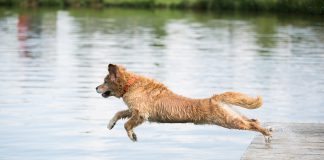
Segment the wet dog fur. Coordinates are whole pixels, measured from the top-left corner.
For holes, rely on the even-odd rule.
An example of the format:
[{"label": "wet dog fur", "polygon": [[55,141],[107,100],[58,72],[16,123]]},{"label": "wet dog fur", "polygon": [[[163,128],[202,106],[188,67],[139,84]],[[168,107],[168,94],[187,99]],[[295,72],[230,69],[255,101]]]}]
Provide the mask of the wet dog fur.
[{"label": "wet dog fur", "polygon": [[262,98],[260,97],[253,98],[241,93],[235,92],[227,92],[220,94],[214,95],[208,98],[200,99],[194,99],[185,97],[177,94],[168,89],[165,85],[154,80],[128,71],[123,67],[119,65],[109,64],[108,69],[109,74],[104,79],[104,83],[100,85],[96,88],[96,91],[106,98],[110,96],[114,96],[118,98],[122,98],[125,103],[128,107],[128,109],[117,112],[108,124],[108,128],[111,130],[119,119],[126,118],[130,119],[124,124],[128,137],[133,141],[137,141],[137,137],[133,130],[136,127],[146,121],[164,123],[184,123],[205,124],[218,125],[226,128],[233,129],[257,131],[267,137],[271,137],[271,129],[263,128],[256,119],[250,119],[234,111],[226,105],[233,105],[242,107],[248,109],[254,109],[259,108],[262,104]]}]

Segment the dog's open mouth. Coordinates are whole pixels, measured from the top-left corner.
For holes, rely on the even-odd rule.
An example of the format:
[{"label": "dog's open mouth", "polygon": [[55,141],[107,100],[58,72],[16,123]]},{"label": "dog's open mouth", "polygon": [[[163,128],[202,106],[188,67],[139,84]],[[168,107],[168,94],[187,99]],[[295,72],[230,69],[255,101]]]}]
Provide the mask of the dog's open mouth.
[{"label": "dog's open mouth", "polygon": [[111,93],[111,91],[107,91],[103,93],[102,92],[102,96],[105,98],[109,97]]}]

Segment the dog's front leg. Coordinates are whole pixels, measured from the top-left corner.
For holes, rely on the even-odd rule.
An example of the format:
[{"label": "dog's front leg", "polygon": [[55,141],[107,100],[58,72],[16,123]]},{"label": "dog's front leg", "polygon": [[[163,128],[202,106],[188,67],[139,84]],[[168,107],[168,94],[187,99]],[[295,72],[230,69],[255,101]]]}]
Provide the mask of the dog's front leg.
[{"label": "dog's front leg", "polygon": [[111,130],[115,125],[117,121],[123,118],[128,118],[132,116],[130,115],[132,115],[130,110],[125,110],[117,112],[114,116],[110,121],[107,127],[107,128]]},{"label": "dog's front leg", "polygon": [[133,132],[133,128],[134,128],[144,122],[144,117],[143,117],[139,115],[139,111],[135,109],[132,110],[132,115],[130,119],[126,122],[124,126],[127,132],[128,136],[131,140],[135,142],[136,140],[137,142],[137,137],[135,133]]}]

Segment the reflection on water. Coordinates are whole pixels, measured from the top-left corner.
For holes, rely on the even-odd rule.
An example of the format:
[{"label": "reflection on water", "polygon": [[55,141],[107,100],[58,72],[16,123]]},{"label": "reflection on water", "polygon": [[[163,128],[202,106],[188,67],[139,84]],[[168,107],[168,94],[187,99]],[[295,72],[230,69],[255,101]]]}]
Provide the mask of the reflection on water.
[{"label": "reflection on water", "polygon": [[121,100],[112,98],[104,99],[93,90],[102,80],[107,71],[107,64],[111,62],[125,65],[128,69],[154,78],[164,83],[177,93],[192,97],[206,97],[216,93],[232,90],[244,92],[253,95],[262,95],[265,102],[263,108],[256,110],[240,110],[245,114],[263,121],[296,122],[323,122],[324,90],[324,24],[322,19],[314,17],[300,17],[284,15],[268,15],[217,13],[212,14],[162,10],[130,10],[110,9],[98,11],[90,10],[71,10],[67,11],[45,10],[20,11],[1,9],[0,14],[0,82],[0,159],[127,159],[131,158],[140,159],[238,159],[256,133],[223,129],[215,126],[195,126],[191,124],[144,124],[136,129],[140,141],[136,144],[129,140],[120,121],[112,131],[106,130],[106,124],[115,112],[126,107]]}]

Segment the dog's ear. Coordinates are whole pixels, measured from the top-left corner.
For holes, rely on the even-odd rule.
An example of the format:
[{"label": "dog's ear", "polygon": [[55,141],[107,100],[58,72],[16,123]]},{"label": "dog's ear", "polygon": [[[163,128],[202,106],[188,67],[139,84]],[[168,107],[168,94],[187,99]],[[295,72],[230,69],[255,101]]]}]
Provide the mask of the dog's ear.
[{"label": "dog's ear", "polygon": [[113,64],[109,64],[108,67],[109,75],[111,75],[111,80],[113,81],[117,78],[118,72],[118,66]]}]

